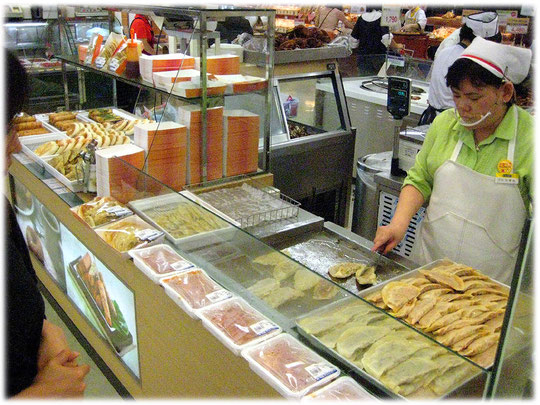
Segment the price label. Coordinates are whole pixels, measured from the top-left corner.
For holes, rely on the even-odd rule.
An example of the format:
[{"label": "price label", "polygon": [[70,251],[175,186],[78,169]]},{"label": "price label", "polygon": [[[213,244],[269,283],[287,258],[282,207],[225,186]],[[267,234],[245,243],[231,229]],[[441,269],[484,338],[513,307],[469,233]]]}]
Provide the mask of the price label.
[{"label": "price label", "polygon": [[510,17],[507,21],[506,29],[506,33],[519,34],[526,34],[528,31],[529,22],[529,18],[516,18]]},{"label": "price label", "polygon": [[109,64],[109,70],[115,72],[119,69],[120,63],[119,59],[115,58],[112,58]]},{"label": "price label", "polygon": [[355,5],[351,5],[351,9],[350,10],[351,14],[361,14],[365,12],[366,12],[366,5],[362,5],[356,4]]},{"label": "price label", "polygon": [[212,303],[218,302],[232,297],[232,293],[231,292],[224,289],[223,289],[212,292],[206,295],[206,298]]},{"label": "price label", "polygon": [[250,326],[251,329],[259,336],[269,333],[270,331],[278,329],[277,325],[268,320],[263,320],[261,321],[256,323]]},{"label": "price label", "polygon": [[135,236],[139,239],[143,241],[147,241],[149,242],[154,240],[163,235],[163,232],[161,231],[150,229],[145,229],[143,230],[137,231],[135,232]]},{"label": "price label", "polygon": [[308,373],[317,381],[322,379],[334,373],[339,372],[337,368],[328,364],[323,363],[314,364],[309,366],[305,368]]},{"label": "price label", "polygon": [[112,206],[104,208],[103,209],[104,211],[114,216],[119,217],[127,216],[132,214],[131,210],[125,207],[119,206]]},{"label": "price label", "polygon": [[190,268],[195,266],[193,264],[185,260],[181,260],[176,262],[170,264],[170,265],[174,270],[178,271]]},{"label": "price label", "polygon": [[405,65],[405,61],[404,57],[400,56],[388,55],[387,57],[387,61],[389,65],[393,65],[399,67],[404,67]]},{"label": "price label", "polygon": [[381,26],[395,26],[400,25],[401,10],[400,8],[392,7],[383,7],[382,12],[381,22]]},{"label": "price label", "polygon": [[106,61],[107,60],[103,57],[98,57],[97,59],[96,57],[95,63],[96,67],[100,69],[105,65]]}]

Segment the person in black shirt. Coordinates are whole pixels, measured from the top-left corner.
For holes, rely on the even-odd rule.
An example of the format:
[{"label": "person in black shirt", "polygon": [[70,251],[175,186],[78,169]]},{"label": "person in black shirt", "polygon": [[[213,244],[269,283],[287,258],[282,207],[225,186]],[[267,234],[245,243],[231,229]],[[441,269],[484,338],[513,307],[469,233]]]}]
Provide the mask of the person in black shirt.
[{"label": "person in black shirt", "polygon": [[253,35],[253,30],[248,20],[244,17],[239,16],[237,17],[226,17],[224,22],[218,22],[216,29],[216,31],[220,32],[220,39],[224,42],[232,43],[237,37],[243,33],[247,33]]},{"label": "person in black shirt", "polygon": [[[369,7],[366,12],[359,16],[350,35],[359,42],[356,50],[358,61],[358,76],[368,76],[377,75],[385,60],[387,48],[382,42],[383,36],[390,35],[388,26],[381,26],[381,19],[382,13],[373,7]],[[404,48],[402,44],[397,44],[389,36],[390,48],[397,50]]]},{"label": "person in black shirt", "polygon": [[[27,247],[10,203],[6,200],[6,234],[5,238],[7,302],[6,349],[7,356],[5,390],[5,395],[9,398],[31,399],[36,398],[70,398],[82,396],[85,388],[84,378],[89,371],[89,365],[77,365],[78,353],[71,351],[68,346],[62,329],[45,319],[44,302],[37,286],[37,278],[32,265]],[[25,71],[15,56],[7,52],[6,101],[6,122],[8,123],[6,145],[6,172],[11,162],[11,154],[20,151],[21,147],[11,122],[15,115],[21,111],[29,92],[28,81]]]}]

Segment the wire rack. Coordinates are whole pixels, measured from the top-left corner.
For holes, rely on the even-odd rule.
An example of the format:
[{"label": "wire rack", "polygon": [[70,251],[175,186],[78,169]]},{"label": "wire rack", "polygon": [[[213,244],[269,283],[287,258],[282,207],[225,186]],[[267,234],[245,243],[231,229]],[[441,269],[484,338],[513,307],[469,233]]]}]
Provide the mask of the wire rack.
[{"label": "wire rack", "polygon": [[220,211],[238,222],[242,228],[247,228],[288,219],[293,220],[298,217],[300,203],[282,193],[274,187],[262,185],[253,180],[246,180],[240,185],[233,187],[225,187],[206,192],[198,193],[197,196]]}]

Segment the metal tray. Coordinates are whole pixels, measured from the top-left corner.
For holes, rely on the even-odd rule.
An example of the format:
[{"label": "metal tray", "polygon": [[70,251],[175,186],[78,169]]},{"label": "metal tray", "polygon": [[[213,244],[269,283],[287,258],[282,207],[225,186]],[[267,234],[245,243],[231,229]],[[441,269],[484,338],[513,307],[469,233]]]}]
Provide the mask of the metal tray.
[{"label": "metal tray", "polygon": [[[368,264],[377,260],[377,255],[365,247],[329,229],[325,226],[321,232],[307,234],[299,238],[284,243],[279,246],[280,249],[286,248],[290,257],[350,292],[356,295],[369,287],[358,285],[354,275],[346,279],[332,279],[328,274],[329,267],[340,262],[354,262]],[[386,257],[382,256],[376,271],[377,277],[377,285],[392,278],[410,270],[405,267]]]},{"label": "metal tray", "polygon": [[164,232],[166,238],[176,245],[187,243],[193,240],[200,240],[205,238],[210,235],[214,235],[222,233],[227,234],[233,227],[226,222],[225,216],[214,209],[211,211],[225,221],[223,227],[178,238],[173,236],[170,232],[161,226],[146,213],[149,209],[153,209],[166,206],[172,204],[195,204],[191,201],[187,201],[176,194],[170,194],[168,195],[157,196],[129,202],[128,206],[142,218],[156,228]]},{"label": "metal tray", "polygon": [[[327,353],[336,360],[342,368],[350,369],[353,374],[370,383],[387,394],[392,398],[397,399],[406,399],[408,398],[396,393],[395,393],[376,378],[365,371],[344,357],[335,350],[330,348],[322,343],[318,338],[304,330],[299,323],[305,318],[322,314],[326,314],[334,309],[358,299],[352,297],[349,299],[345,299],[331,304],[323,308],[320,308],[296,319],[296,328],[298,333],[317,349]],[[481,371],[469,377],[464,381],[442,397],[450,397],[455,395],[455,393],[461,391],[462,387],[467,386],[481,375]],[[432,344],[438,345],[437,341]],[[374,309],[381,310],[373,306]],[[410,325],[408,328],[413,329]],[[365,305],[372,305],[367,303]],[[400,322],[396,320],[395,322]]]},{"label": "metal tray", "polygon": [[69,273],[82,293],[88,305],[95,317],[104,333],[106,338],[120,356],[122,356],[131,350],[135,347],[131,333],[125,334],[113,327],[110,327],[106,321],[104,316],[85,283],[80,276],[75,266],[83,258],[80,256],[72,262],[70,262],[68,267]]}]

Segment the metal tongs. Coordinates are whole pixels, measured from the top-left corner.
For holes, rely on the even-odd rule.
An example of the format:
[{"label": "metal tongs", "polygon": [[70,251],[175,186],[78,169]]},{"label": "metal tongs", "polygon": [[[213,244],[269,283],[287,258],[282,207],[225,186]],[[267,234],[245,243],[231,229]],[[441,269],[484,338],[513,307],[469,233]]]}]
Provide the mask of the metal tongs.
[{"label": "metal tongs", "polygon": [[380,266],[383,255],[384,257],[383,253],[386,246],[386,244],[385,244],[381,246],[375,251],[374,252],[377,256],[377,258],[369,263],[368,266],[372,266],[376,269]]}]

